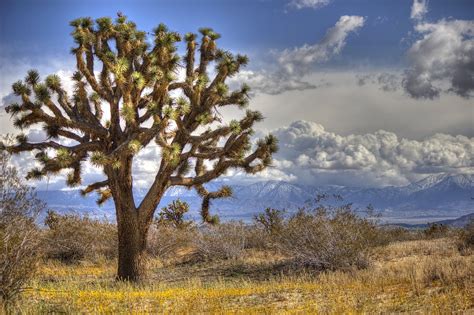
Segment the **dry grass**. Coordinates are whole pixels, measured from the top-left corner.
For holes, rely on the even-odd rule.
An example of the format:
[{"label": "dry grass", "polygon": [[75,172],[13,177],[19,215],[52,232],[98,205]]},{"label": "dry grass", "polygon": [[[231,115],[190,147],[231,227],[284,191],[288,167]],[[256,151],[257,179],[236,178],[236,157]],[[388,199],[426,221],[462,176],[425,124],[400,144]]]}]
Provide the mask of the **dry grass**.
[{"label": "dry grass", "polygon": [[24,299],[19,302],[17,311],[24,314],[35,313],[226,313],[244,314],[269,313],[321,313],[325,314],[356,313],[416,312],[435,314],[474,311],[474,255],[460,256],[453,239],[437,239],[436,240],[400,242],[379,249],[374,255],[374,262],[368,269],[345,272],[328,272],[315,275],[301,271],[297,274],[279,266],[280,259],[264,253],[251,252],[239,260],[162,267],[159,262],[153,261],[150,270],[150,281],[141,285],[132,285],[113,282],[114,263],[68,265],[47,263],[42,266],[40,274],[24,294]]}]

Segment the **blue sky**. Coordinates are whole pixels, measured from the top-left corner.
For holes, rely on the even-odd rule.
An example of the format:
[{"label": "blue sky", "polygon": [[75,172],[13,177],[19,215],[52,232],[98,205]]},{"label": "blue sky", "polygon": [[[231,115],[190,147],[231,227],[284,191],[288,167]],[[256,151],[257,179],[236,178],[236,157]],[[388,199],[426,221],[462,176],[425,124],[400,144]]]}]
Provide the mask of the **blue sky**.
[{"label": "blue sky", "polygon": [[[403,185],[432,174],[443,173],[474,173],[474,6],[473,0],[268,0],[174,1],[74,1],[45,1],[3,0],[0,5],[0,105],[6,105],[11,99],[10,84],[23,77],[28,69],[37,68],[44,76],[55,72],[67,80],[74,68],[74,58],[68,53],[73,44],[70,34],[69,21],[82,16],[98,17],[115,15],[120,10],[142,29],[148,31],[161,22],[183,34],[207,25],[221,34],[220,47],[250,56],[250,64],[242,73],[231,80],[231,84],[249,83],[253,90],[252,108],[262,111],[266,119],[258,128],[259,133],[271,132],[280,136],[282,149],[275,159],[275,166],[256,179],[269,178],[320,184],[339,184],[357,186]],[[0,107],[0,134],[15,133],[11,121]],[[155,162],[138,157],[137,173],[144,176],[150,173]],[[230,120],[238,114],[234,110],[226,113]],[[24,165],[28,159],[22,158],[17,165]],[[63,187],[63,181],[57,180],[57,187]],[[147,184],[145,176],[140,182]],[[34,128],[31,133],[39,135]]]},{"label": "blue sky", "polygon": [[[366,26],[358,32],[357,39],[351,39],[339,61],[346,65],[354,65],[358,62],[392,66],[402,62],[407,43],[401,43],[401,39],[407,37],[412,28],[410,17],[411,2],[407,0],[334,0],[331,4],[319,9],[308,8],[299,10],[288,6],[288,1],[255,0],[233,1],[229,0],[213,1],[106,1],[48,0],[44,1],[4,0],[1,4],[0,22],[1,54],[7,57],[23,57],[40,62],[43,58],[67,55],[72,42],[68,25],[69,21],[80,16],[89,16],[93,17],[114,16],[120,10],[145,30],[150,30],[160,22],[164,22],[172,29],[183,33],[196,30],[203,26],[210,26],[223,35],[221,44],[230,49],[245,52],[257,59],[270,49],[282,49],[313,42],[322,37],[341,15],[357,15],[367,17]],[[471,0],[430,0],[428,20],[436,20],[443,18],[472,19],[474,15],[473,4]]]}]

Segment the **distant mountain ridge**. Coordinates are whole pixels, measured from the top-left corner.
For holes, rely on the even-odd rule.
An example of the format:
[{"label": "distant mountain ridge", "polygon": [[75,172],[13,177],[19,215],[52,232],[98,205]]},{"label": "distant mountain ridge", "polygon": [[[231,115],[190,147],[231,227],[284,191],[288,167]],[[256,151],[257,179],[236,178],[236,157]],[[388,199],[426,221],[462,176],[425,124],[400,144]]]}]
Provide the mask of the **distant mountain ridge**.
[{"label": "distant mountain ridge", "polygon": [[[339,186],[318,186],[302,185],[281,181],[264,181],[256,182],[246,185],[230,185],[233,189],[234,194],[231,198],[214,201],[211,207],[212,211],[219,214],[223,219],[238,219],[249,220],[256,214],[268,207],[293,211],[301,207],[311,207],[315,205],[315,199],[317,195],[341,196],[344,201],[328,200],[323,203],[334,205],[344,203],[352,203],[353,207],[363,209],[370,204],[377,210],[389,221],[406,219],[414,222],[437,218],[441,220],[457,217],[468,214],[474,211],[474,174],[443,174],[430,176],[420,181],[401,187],[363,188]],[[48,203],[49,207],[61,212],[66,212],[72,210],[95,217],[99,216],[114,217],[114,205],[110,201],[100,208],[95,203],[95,196],[83,197],[75,190],[69,191],[39,191],[38,196]],[[173,200],[179,198],[189,203],[191,207],[190,216],[198,219],[198,210],[200,206],[200,199],[194,190],[189,190],[184,187],[171,187],[166,193],[162,200],[160,207],[164,206]],[[138,189],[134,192],[136,201],[140,202],[147,191]],[[225,182],[212,182],[207,185],[209,190],[216,190]]]},{"label": "distant mountain ridge", "polygon": [[430,222],[419,224],[409,224],[403,223],[399,224],[395,224],[393,225],[408,228],[414,228],[418,229],[427,227],[431,224],[438,224],[456,228],[462,228],[469,224],[473,219],[474,221],[474,213],[472,213],[453,219],[436,221],[434,222]]}]

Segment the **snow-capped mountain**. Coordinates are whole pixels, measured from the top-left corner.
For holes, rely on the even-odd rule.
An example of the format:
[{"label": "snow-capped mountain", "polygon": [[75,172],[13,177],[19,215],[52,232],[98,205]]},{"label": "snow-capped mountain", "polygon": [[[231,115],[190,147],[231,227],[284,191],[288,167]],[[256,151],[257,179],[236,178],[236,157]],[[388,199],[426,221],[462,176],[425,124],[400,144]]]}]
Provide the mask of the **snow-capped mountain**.
[{"label": "snow-capped mountain", "polygon": [[[474,212],[474,174],[442,174],[428,177],[422,180],[403,187],[364,188],[337,186],[321,186],[315,187],[280,181],[267,181],[257,182],[246,185],[230,185],[233,189],[234,194],[231,198],[213,201],[212,210],[224,219],[238,219],[249,220],[256,214],[268,207],[293,211],[301,207],[311,207],[315,205],[315,200],[318,195],[340,196],[344,199],[332,198],[323,202],[333,205],[348,203],[352,203],[355,208],[363,209],[371,203],[387,220],[411,220],[428,221],[434,218],[440,219],[456,217]],[[95,196],[83,197],[76,191],[39,191],[38,196],[46,202],[50,208],[63,212],[72,210],[94,216],[114,218],[114,207],[112,202],[108,202],[100,208],[95,203]],[[179,198],[189,203],[191,207],[190,216],[197,219],[201,200],[194,190],[190,190],[184,187],[172,187],[166,193],[160,205],[161,208],[173,200]],[[146,190],[135,190],[135,196],[137,204],[144,197]],[[219,182],[213,182],[206,186],[210,191],[218,189],[223,183]]]}]

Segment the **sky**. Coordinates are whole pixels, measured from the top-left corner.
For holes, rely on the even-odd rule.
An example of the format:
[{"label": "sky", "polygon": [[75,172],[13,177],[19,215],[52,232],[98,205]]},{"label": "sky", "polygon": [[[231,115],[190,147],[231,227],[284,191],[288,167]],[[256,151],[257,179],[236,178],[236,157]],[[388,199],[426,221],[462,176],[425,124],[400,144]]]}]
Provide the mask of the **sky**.
[{"label": "sky", "polygon": [[[274,166],[254,177],[231,172],[226,176],[240,181],[270,179],[285,180],[303,184],[365,186],[405,185],[435,173],[474,173],[474,4],[472,0],[297,0],[132,1],[46,0],[41,1],[3,0],[0,4],[0,107],[12,101],[11,84],[24,76],[30,68],[38,69],[43,77],[54,72],[67,79],[75,68],[74,57],[68,52],[73,45],[68,22],[80,16],[100,17],[115,16],[119,10],[146,32],[163,22],[171,29],[183,34],[207,25],[221,34],[220,47],[250,56],[250,64],[229,82],[233,86],[246,82],[253,88],[250,108],[260,110],[266,118],[257,128],[257,134],[274,133],[280,140],[280,150],[275,156]],[[148,186],[151,180],[148,174],[156,169],[156,148],[149,147],[139,154],[135,164],[135,178],[138,185]],[[10,117],[0,108],[0,134],[15,133]],[[29,157],[24,155],[15,159],[15,163],[22,169],[31,164]],[[86,170],[85,180],[100,177],[100,171],[90,166]],[[50,186],[64,188],[64,177],[50,178]],[[230,109],[224,113],[229,120],[240,114]],[[32,139],[41,137],[39,129],[29,129]]]}]

